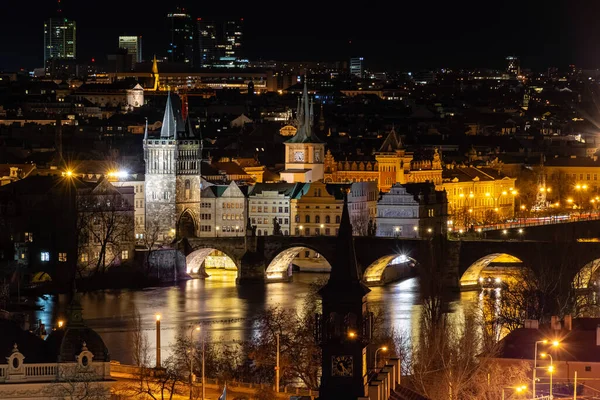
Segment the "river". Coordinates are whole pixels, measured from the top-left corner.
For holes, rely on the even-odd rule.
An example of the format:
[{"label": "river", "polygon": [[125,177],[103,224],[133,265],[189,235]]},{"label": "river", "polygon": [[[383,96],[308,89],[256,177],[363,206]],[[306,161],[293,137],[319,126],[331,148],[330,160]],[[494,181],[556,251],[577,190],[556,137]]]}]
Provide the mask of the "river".
[{"label": "river", "polygon": [[[327,278],[328,274],[308,273],[295,273],[293,282],[283,283],[236,285],[234,276],[216,274],[205,280],[196,279],[184,282],[176,286],[150,288],[143,290],[105,290],[82,294],[83,317],[87,325],[97,331],[102,337],[109,350],[112,359],[128,364],[132,362],[131,344],[133,327],[131,319],[136,307],[141,316],[143,329],[147,332],[152,355],[156,344],[155,338],[156,314],[161,314],[161,332],[162,358],[166,357],[169,351],[169,344],[173,342],[178,333],[189,332],[192,325],[201,322],[206,326],[208,340],[217,341],[243,340],[251,337],[253,330],[253,318],[271,306],[300,307],[311,288],[311,284]],[[417,328],[420,313],[419,298],[419,281],[417,277],[380,287],[374,287],[367,297],[369,307],[381,307],[385,316],[385,321],[398,331],[413,334]],[[36,313],[36,317],[48,326],[56,326],[58,321],[65,318],[68,301],[68,295],[57,295],[37,300],[44,310]],[[476,293],[458,293],[449,304],[452,312],[460,312],[465,304],[477,298]]]}]

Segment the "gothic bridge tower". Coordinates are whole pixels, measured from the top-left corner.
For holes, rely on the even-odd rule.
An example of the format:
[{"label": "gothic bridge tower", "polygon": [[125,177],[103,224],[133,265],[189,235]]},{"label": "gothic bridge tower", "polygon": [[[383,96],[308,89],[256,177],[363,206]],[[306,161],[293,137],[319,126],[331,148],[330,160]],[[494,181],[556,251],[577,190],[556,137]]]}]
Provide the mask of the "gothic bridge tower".
[{"label": "gothic bridge tower", "polygon": [[322,298],[322,315],[317,321],[317,339],[322,349],[322,373],[319,399],[323,400],[355,400],[366,395],[367,373],[367,348],[372,336],[372,316],[367,311],[366,294],[371,291],[361,281],[356,258],[346,194],[336,247],[336,255],[333,261],[330,277],[327,283],[319,292]]},{"label": "gothic bridge tower", "polygon": [[190,117],[184,122],[182,115],[181,100],[169,92],[159,138],[150,138],[146,127],[144,138],[146,222],[146,235],[158,232],[158,239],[164,241],[171,241],[179,237],[196,237],[199,227],[200,208],[202,140],[200,134],[194,133]]}]

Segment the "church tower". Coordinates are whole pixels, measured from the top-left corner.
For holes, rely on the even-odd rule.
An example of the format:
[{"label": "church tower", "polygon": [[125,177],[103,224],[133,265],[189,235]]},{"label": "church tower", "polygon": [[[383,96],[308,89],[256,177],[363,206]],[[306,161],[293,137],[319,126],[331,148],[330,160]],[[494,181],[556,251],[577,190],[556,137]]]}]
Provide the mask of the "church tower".
[{"label": "church tower", "polygon": [[356,258],[346,194],[344,198],[344,204],[336,247],[335,259],[333,260],[330,277],[327,283],[319,292],[322,299],[322,315],[317,322],[317,339],[322,349],[322,374],[319,395],[320,400],[354,400],[366,396],[367,370],[367,347],[372,337],[372,317],[367,311],[366,295],[371,291],[361,281]]},{"label": "church tower", "polygon": [[290,139],[284,143],[285,147],[285,170],[280,173],[281,179],[289,183],[302,182],[312,182],[322,180],[324,175],[324,150],[325,144],[313,133],[314,111],[314,103],[309,100],[307,86],[305,81],[302,98],[299,100],[296,115],[298,123],[297,133]]},{"label": "church tower", "polygon": [[[376,155],[376,160],[378,164],[378,169],[379,173],[378,178],[379,189],[385,192],[389,191],[391,187],[394,183],[407,183],[404,174],[405,167],[410,166],[411,157],[405,157],[405,151],[402,147],[402,143],[395,131],[393,127]],[[405,162],[409,163],[405,166]]]},{"label": "church tower", "polygon": [[187,129],[181,114],[181,105],[177,96],[173,99],[169,91],[159,138],[149,138],[147,125],[144,137],[145,183],[146,217],[146,234],[153,234],[157,231],[159,240],[167,242],[185,236],[196,236],[198,228],[198,220],[200,208],[200,174],[201,154],[202,148],[201,139],[194,134],[189,116],[187,120]]}]

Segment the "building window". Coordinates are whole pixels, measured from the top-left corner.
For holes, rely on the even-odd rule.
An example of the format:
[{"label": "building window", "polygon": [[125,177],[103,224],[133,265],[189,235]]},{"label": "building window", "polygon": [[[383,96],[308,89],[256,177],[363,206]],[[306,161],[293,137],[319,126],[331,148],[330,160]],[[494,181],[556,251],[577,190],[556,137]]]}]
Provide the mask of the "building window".
[{"label": "building window", "polygon": [[330,228],[325,228],[325,233],[328,237],[330,234]]},{"label": "building window", "polygon": [[278,212],[281,213],[283,212],[283,207],[278,207]]},{"label": "building window", "polygon": [[289,212],[289,208],[287,207],[285,207],[284,210],[285,213],[288,213]]},{"label": "building window", "polygon": [[331,219],[329,215],[328,215],[326,216],[325,217],[325,223],[330,223],[331,221]]},{"label": "building window", "polygon": [[315,223],[320,223],[320,217],[318,214],[315,218]]},{"label": "building window", "polygon": [[81,262],[88,262],[88,254],[86,253],[82,253],[80,258],[81,260]]},{"label": "building window", "polygon": [[41,261],[44,262],[48,262],[50,258],[49,252],[41,252],[40,257]]},{"label": "building window", "polygon": [[432,209],[428,209],[428,216],[430,217],[434,217],[434,210]]},{"label": "building window", "polygon": [[66,262],[67,260],[67,253],[63,252],[60,252],[58,255],[58,261],[61,262]]},{"label": "building window", "polygon": [[320,234],[320,228],[315,228],[315,236],[319,236]]},{"label": "building window", "polygon": [[127,260],[129,258],[129,254],[128,250],[123,250],[121,253],[121,259],[123,260]]},{"label": "building window", "polygon": [[335,222],[339,224],[340,222],[340,216],[338,215],[337,217],[336,215]]},{"label": "building window", "polygon": [[585,370],[586,372],[590,372],[592,371],[592,367],[590,366],[585,366]]},{"label": "building window", "polygon": [[262,236],[262,230],[259,229],[257,232],[258,237],[259,236]]},{"label": "building window", "polygon": [[310,234],[310,228],[305,228],[305,232],[306,236],[309,236]]},{"label": "building window", "polygon": [[99,259],[100,255],[100,253],[101,252],[97,251],[95,252],[94,253],[94,259]]},{"label": "building window", "polygon": [[29,232],[25,232],[24,235],[24,241],[27,242],[33,242],[33,233]]},{"label": "building window", "polygon": [[284,224],[287,225],[289,224],[289,219],[287,218],[284,219]]},{"label": "building window", "polygon": [[305,223],[310,223],[310,215],[306,215],[305,218]]},{"label": "building window", "polygon": [[305,252],[305,258],[309,258],[310,256],[310,252],[311,251],[307,250]]},{"label": "building window", "polygon": [[295,222],[298,223],[300,222],[300,217],[301,216],[297,215],[295,217]]}]

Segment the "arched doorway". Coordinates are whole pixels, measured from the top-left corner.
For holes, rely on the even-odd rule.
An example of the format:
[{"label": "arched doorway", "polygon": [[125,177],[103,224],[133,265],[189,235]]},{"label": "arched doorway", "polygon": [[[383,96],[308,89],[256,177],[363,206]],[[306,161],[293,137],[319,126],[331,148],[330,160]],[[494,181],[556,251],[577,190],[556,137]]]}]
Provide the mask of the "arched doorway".
[{"label": "arched doorway", "polygon": [[506,283],[507,280],[514,276],[519,275],[518,271],[524,267],[520,259],[509,254],[503,253],[492,253],[479,259],[469,266],[462,275],[459,283],[461,290],[478,289],[483,286],[498,286]]},{"label": "arched doorway", "polygon": [[187,209],[181,215],[179,219],[178,226],[178,238],[189,238],[196,237],[196,225],[195,220],[191,214]]},{"label": "arched doorway", "polygon": [[379,286],[396,281],[412,277],[416,275],[416,269],[417,261],[403,254],[393,254],[379,258],[367,267],[363,275],[363,279],[364,283],[370,286]]},{"label": "arched doorway", "polygon": [[207,278],[225,280],[235,280],[238,275],[238,266],[232,258],[216,248],[203,248],[194,251],[186,257],[186,267],[187,273],[193,277],[202,278]]},{"label": "arched doorway", "polygon": [[275,256],[266,269],[266,277],[268,281],[285,280],[290,280],[295,265],[300,271],[313,272],[331,272],[331,266],[327,259],[317,252],[307,247],[299,246],[295,246],[284,250]]}]

